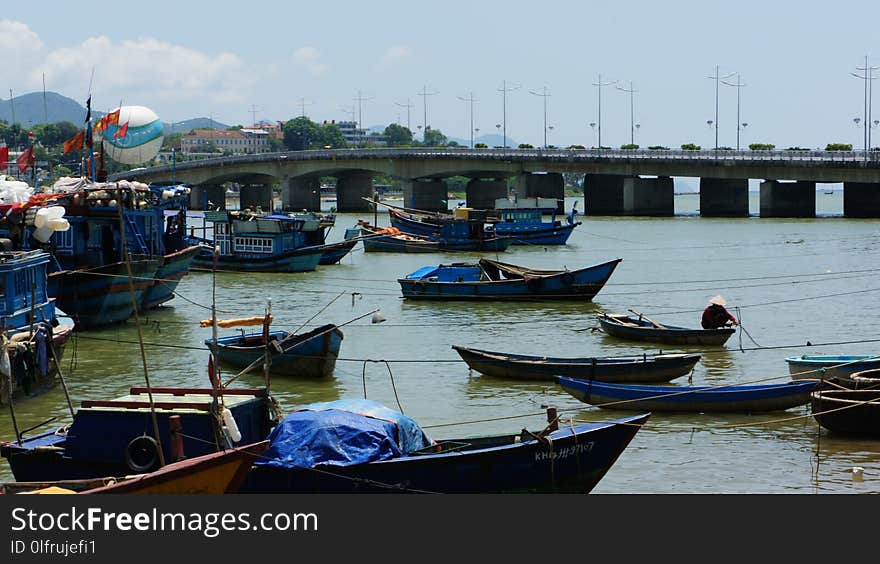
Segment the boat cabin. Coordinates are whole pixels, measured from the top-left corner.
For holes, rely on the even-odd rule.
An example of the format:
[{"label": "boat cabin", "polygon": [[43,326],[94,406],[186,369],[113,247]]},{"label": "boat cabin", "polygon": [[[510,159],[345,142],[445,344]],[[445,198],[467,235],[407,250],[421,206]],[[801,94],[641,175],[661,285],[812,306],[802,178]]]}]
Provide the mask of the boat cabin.
[{"label": "boat cabin", "polygon": [[54,300],[49,299],[47,291],[47,267],[50,257],[48,253],[40,250],[17,251],[3,250],[0,254],[0,326],[7,331],[24,330],[30,328],[31,324],[43,321],[52,323],[56,318]]},{"label": "boat cabin", "polygon": [[256,256],[277,255],[311,245],[310,239],[315,237],[322,228],[320,217],[279,214],[257,215],[246,212],[226,211],[206,211],[205,219],[213,223],[214,245],[219,246],[220,256]]},{"label": "boat cabin", "polygon": [[500,198],[495,201],[495,208],[500,217],[500,223],[511,223],[519,225],[532,224],[539,226],[544,222],[543,215],[551,215],[551,223],[557,224],[556,216],[557,202],[554,198],[526,198],[515,200],[511,200],[507,198]]}]

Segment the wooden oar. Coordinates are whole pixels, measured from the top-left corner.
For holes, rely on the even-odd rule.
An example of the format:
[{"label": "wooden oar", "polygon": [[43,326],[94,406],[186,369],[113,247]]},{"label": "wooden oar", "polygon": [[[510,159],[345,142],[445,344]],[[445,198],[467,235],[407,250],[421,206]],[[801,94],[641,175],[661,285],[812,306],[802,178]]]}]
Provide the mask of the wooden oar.
[{"label": "wooden oar", "polygon": [[628,311],[634,314],[638,315],[640,320],[643,319],[649,322],[657,328],[662,329],[666,329],[667,327],[649,318],[643,314],[632,309],[628,309]]}]

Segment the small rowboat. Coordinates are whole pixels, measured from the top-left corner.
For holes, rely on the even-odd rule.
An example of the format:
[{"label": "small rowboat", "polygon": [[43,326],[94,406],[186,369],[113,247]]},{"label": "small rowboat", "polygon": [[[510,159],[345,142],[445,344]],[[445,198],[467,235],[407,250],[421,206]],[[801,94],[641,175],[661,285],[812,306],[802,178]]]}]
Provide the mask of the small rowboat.
[{"label": "small rowboat", "polygon": [[622,259],[618,259],[574,270],[541,270],[482,258],[476,263],[457,263],[426,266],[398,280],[404,298],[413,299],[458,300],[591,300],[604,286]]},{"label": "small rowboat", "polygon": [[812,381],[789,382],[782,384],[713,387],[709,386],[685,387],[673,386],[658,386],[608,383],[562,377],[556,377],[556,382],[567,392],[583,402],[606,409],[695,412],[734,412],[749,413],[782,410],[810,403],[810,394],[819,383]]},{"label": "small rowboat", "polygon": [[489,376],[522,380],[540,380],[553,381],[555,376],[565,376],[573,378],[623,383],[628,382],[666,382],[689,373],[701,358],[700,354],[682,354],[678,353],[619,357],[561,358],[521,355],[488,351],[453,345],[452,347],[472,369]]},{"label": "small rowboat", "polygon": [[[280,330],[269,331],[270,372],[283,375],[307,377],[328,377],[333,373],[343,337],[343,332],[331,323],[302,334],[291,336],[289,332]],[[222,337],[218,339],[217,345],[219,361],[237,367],[244,368],[264,358],[267,345],[262,332]],[[213,339],[208,339],[204,342],[209,348],[213,348]]]},{"label": "small rowboat", "polygon": [[864,355],[804,355],[785,358],[788,365],[792,380],[803,379],[818,379],[834,377],[847,377],[857,372],[880,368],[880,356]]},{"label": "small rowboat", "polygon": [[824,428],[832,432],[857,435],[880,436],[880,389],[861,389],[855,390],[823,389],[815,391],[811,394],[811,409],[815,420]]},{"label": "small rowboat", "polygon": [[648,320],[644,318],[628,316],[624,314],[608,314],[603,312],[597,315],[602,330],[609,335],[624,339],[678,345],[723,345],[736,330],[730,327],[714,329],[696,329],[660,324]]}]

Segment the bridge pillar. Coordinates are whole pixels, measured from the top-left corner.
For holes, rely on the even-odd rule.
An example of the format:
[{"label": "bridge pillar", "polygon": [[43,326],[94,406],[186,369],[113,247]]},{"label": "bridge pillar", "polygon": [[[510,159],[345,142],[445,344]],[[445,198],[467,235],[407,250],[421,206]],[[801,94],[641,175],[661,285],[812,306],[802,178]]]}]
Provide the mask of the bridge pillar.
[{"label": "bridge pillar", "polygon": [[816,183],[811,181],[781,182],[774,180],[768,180],[760,183],[760,217],[816,217]]},{"label": "bridge pillar", "polygon": [[561,173],[547,173],[543,174],[527,173],[523,173],[516,178],[514,191],[517,198],[551,198],[556,199],[557,203],[556,209],[557,213],[564,213],[564,200],[565,196],[564,189],[564,181]]},{"label": "bridge pillar", "polygon": [[270,184],[250,184],[241,186],[239,192],[240,196],[239,209],[243,210],[250,207],[259,208],[264,212],[273,212],[274,206],[272,188]]},{"label": "bridge pillar", "polygon": [[626,177],[623,181],[623,206],[625,215],[644,216],[674,216],[674,192],[673,179],[669,177],[648,178],[632,177]]},{"label": "bridge pillar", "polygon": [[845,217],[868,218],[880,218],[880,183],[848,182],[844,182],[843,205],[843,212]]},{"label": "bridge pillar", "polygon": [[700,181],[700,215],[705,216],[728,217],[741,217],[749,215],[748,179],[732,179],[710,178],[702,177]]},{"label": "bridge pillar", "polygon": [[504,198],[508,196],[507,183],[505,179],[480,179],[474,178],[469,181],[466,188],[466,198],[468,207],[476,209],[494,209],[496,200],[500,198]]},{"label": "bridge pillar", "polygon": [[191,191],[189,197],[189,209],[196,210],[203,210],[207,209],[209,203],[224,210],[226,209],[225,195],[226,191],[222,185],[197,185],[191,187]]},{"label": "bridge pillar", "polygon": [[320,211],[321,207],[320,194],[320,177],[298,177],[288,178],[286,182],[282,182],[281,194],[282,202],[282,210],[287,211],[300,211],[304,210],[315,211]]},{"label": "bridge pillar", "polygon": [[584,215],[622,215],[624,211],[624,193],[623,186],[625,176],[609,174],[586,174],[584,181]]},{"label": "bridge pillar", "polygon": [[404,181],[403,185],[404,207],[428,211],[439,211],[443,212],[448,211],[448,188],[444,179],[427,179],[421,180]]},{"label": "bridge pillar", "polygon": [[373,205],[362,198],[373,198],[372,175],[368,172],[363,172],[359,171],[342,174],[337,177],[336,194],[337,192],[337,211],[342,212],[365,212],[372,211]]}]

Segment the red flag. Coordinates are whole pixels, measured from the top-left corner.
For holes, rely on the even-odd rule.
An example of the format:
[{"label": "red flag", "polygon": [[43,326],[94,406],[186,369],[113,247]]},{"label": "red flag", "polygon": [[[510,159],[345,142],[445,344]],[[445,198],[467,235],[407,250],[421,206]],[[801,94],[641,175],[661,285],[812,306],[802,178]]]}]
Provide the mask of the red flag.
[{"label": "red flag", "polygon": [[114,111],[107,114],[103,119],[106,124],[111,125],[118,125],[120,116],[120,108]]},{"label": "red flag", "polygon": [[103,131],[107,129],[107,125],[106,118],[100,118],[96,123],[94,127],[94,131]]},{"label": "red flag", "polygon": [[9,154],[9,150],[7,146],[2,146],[4,147],[0,147],[0,171],[5,171],[8,167]]},{"label": "red flag", "polygon": [[82,150],[84,143],[84,139],[85,133],[81,129],[75,136],[68,140],[64,142],[63,147],[63,153],[69,153],[67,152]]},{"label": "red flag", "polygon": [[33,147],[29,147],[18,157],[17,162],[19,173],[24,173],[27,169],[29,167],[35,164],[35,156]]},{"label": "red flag", "polygon": [[120,126],[116,133],[112,136],[115,138],[125,137],[127,135],[128,125],[129,127],[129,122],[125,122],[122,126]]}]

